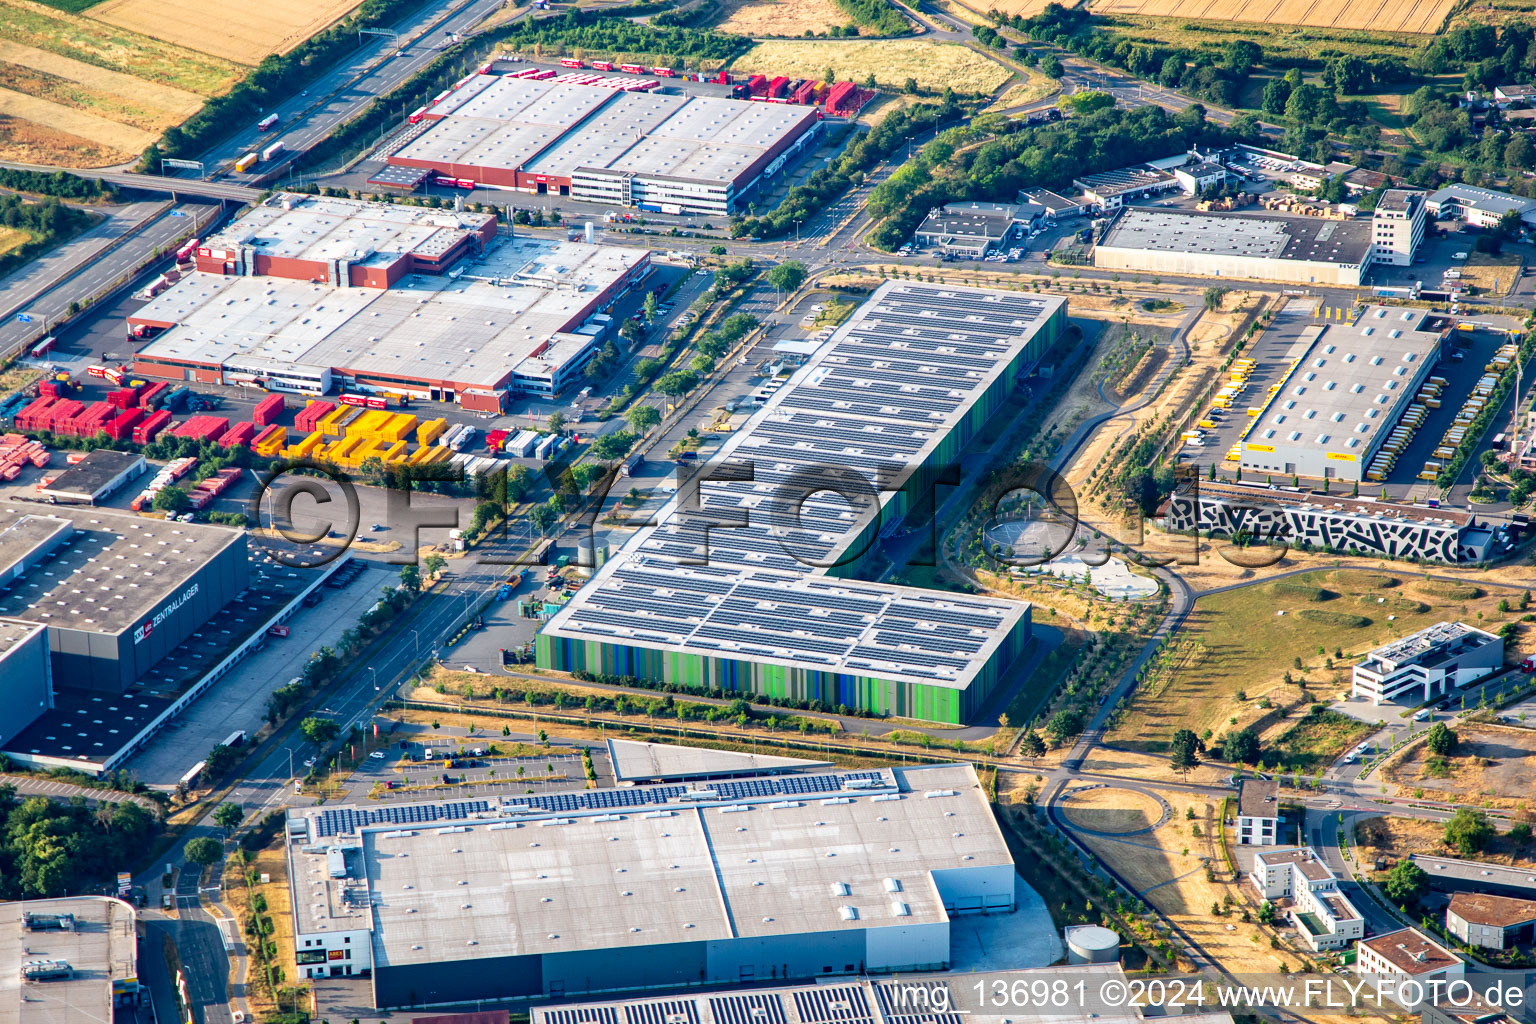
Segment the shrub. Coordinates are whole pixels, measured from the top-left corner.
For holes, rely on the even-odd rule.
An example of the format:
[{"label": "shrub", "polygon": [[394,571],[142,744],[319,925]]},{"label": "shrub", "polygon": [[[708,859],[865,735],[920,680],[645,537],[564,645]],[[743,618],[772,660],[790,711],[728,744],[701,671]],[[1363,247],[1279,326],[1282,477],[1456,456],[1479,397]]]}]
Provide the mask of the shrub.
[{"label": "shrub", "polygon": [[1301,619],[1319,624],[1335,626],[1345,628],[1363,628],[1371,624],[1372,620],[1365,616],[1346,613],[1313,609],[1304,609],[1297,613]]}]

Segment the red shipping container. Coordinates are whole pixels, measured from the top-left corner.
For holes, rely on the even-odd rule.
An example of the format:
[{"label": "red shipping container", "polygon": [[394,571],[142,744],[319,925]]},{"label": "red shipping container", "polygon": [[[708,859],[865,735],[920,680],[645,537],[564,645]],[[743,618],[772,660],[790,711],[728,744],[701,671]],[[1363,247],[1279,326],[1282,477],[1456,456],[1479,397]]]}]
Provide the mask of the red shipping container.
[{"label": "red shipping container", "polygon": [[133,442],[143,445],[153,440],[156,435],[161,432],[172,419],[171,413],[166,410],[160,410],[151,414],[133,428]]},{"label": "red shipping container", "polygon": [[170,386],[168,382],[157,382],[148,386],[139,396],[139,404],[141,408],[148,409],[155,400],[168,391]]},{"label": "red shipping container", "polygon": [[296,415],[295,424],[297,431],[304,433],[312,433],[319,419],[336,408],[336,404],[326,401],[312,401]]},{"label": "red shipping container", "polygon": [[49,408],[43,418],[42,428],[56,432],[60,432],[72,424],[73,419],[84,407],[80,401],[66,399],[58,402]]},{"label": "red shipping container", "polygon": [[105,430],[115,441],[130,438],[132,427],[144,417],[144,411],[140,409],[130,409],[122,412],[106,425]]},{"label": "red shipping container", "polygon": [[256,431],[256,424],[251,422],[243,422],[234,425],[218,438],[218,444],[227,447],[244,446],[248,444]]},{"label": "red shipping container", "polygon": [[795,104],[804,105],[811,105],[814,101],[814,96],[817,83],[813,81],[805,81],[794,92],[792,99]]},{"label": "red shipping container", "polygon": [[57,396],[49,395],[41,395],[20,411],[15,418],[16,427],[20,430],[27,431],[34,431],[42,428],[43,418],[51,407],[58,401]]},{"label": "red shipping container", "polygon": [[53,381],[44,381],[39,386],[39,392],[40,396],[50,398],[59,398],[59,387],[57,383]]},{"label": "red shipping container", "polygon": [[749,93],[754,96],[760,96],[765,94],[768,83],[766,76],[758,74],[750,76],[747,82]]},{"label": "red shipping container", "polygon": [[227,418],[198,415],[194,415],[173,431],[174,436],[204,441],[215,440],[230,428]]},{"label": "red shipping container", "polygon": [[269,395],[256,405],[252,417],[254,425],[264,427],[274,423],[285,410],[285,403],[282,395]]},{"label": "red shipping container", "polygon": [[785,76],[777,76],[768,83],[766,95],[770,97],[776,97],[781,96],[791,80]]}]

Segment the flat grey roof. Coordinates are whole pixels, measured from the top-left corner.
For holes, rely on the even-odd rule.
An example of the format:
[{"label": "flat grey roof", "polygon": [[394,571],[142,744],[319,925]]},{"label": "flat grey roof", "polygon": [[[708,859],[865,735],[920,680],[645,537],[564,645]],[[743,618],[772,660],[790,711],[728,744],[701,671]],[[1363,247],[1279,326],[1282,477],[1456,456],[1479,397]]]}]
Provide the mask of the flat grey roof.
[{"label": "flat grey roof", "polygon": [[815,113],[810,107],[709,97],[635,92],[571,83],[477,74],[429,109],[437,123],[394,154],[393,158],[443,164],[519,170],[532,174],[569,178],[582,169],[729,184]]},{"label": "flat grey roof", "polygon": [[513,372],[541,373],[559,352],[555,337],[578,326],[595,298],[649,256],[643,249],[516,237],[503,238],[483,256],[461,265],[461,276],[410,274],[389,289],[343,287],[277,278],[192,274],[134,313],[134,320],[175,324],[139,351],[142,358],[181,360],[210,365],[293,365],[494,387]]},{"label": "flat grey roof", "polygon": [[1416,393],[1415,378],[1438,358],[1440,333],[1419,329],[1428,314],[1425,310],[1372,305],[1364,308],[1355,323],[1323,325],[1306,329],[1318,333],[1282,381],[1282,385],[1245,441],[1245,445],[1316,449],[1354,455],[1361,461],[1373,450],[1375,438],[1395,424]]},{"label": "flat grey roof", "polygon": [[672,744],[608,739],[607,747],[616,780],[626,782],[770,774],[831,767],[831,762]]},{"label": "flat grey roof", "polygon": [[87,453],[84,459],[64,471],[41,493],[84,501],[92,500],[112,483],[128,473],[144,471],[146,464],[142,455],[101,448]]},{"label": "flat grey roof", "polygon": [[1499,215],[1512,210],[1524,215],[1536,210],[1536,200],[1528,199],[1499,191],[1453,182],[1432,193],[1427,200],[1428,204],[1437,209],[1449,203]]},{"label": "flat grey roof", "polygon": [[[135,911],[125,902],[107,897],[83,896],[0,903],[0,971],[6,982],[0,986],[0,1024],[110,1024],[113,1020],[113,984],[118,983],[137,988]],[[65,961],[75,970],[72,978],[27,983],[19,980],[23,963],[44,960]],[[27,930],[22,915],[73,915],[75,927],[67,930]]]},{"label": "flat grey roof", "polygon": [[1443,654],[1473,650],[1497,641],[1496,636],[1461,622],[1442,621],[1370,651],[1362,661],[1362,665],[1384,665],[1394,668],[1402,665],[1427,663]]},{"label": "flat grey roof", "polygon": [[1124,168],[1087,175],[1073,180],[1074,187],[1101,195],[1112,195],[1175,181],[1175,176],[1169,171],[1147,165]]},{"label": "flat grey roof", "polygon": [[1536,868],[1530,865],[1520,866],[1503,865],[1491,862],[1472,861],[1435,855],[1410,854],[1410,859],[1425,871],[1431,879],[1449,879],[1468,883],[1470,888],[1480,885],[1498,885],[1529,890],[1536,894]]},{"label": "flat grey roof", "polygon": [[1271,259],[1299,260],[1359,266],[1364,260],[1372,243],[1370,220],[1348,221],[1159,209],[1126,208],[1100,243],[1100,247]]},{"label": "flat grey roof", "polygon": [[202,242],[201,247],[216,250],[246,248],[263,255],[313,261],[360,260],[371,254],[442,253],[469,231],[483,227],[495,215],[291,193],[278,193]]},{"label": "flat grey roof", "polygon": [[1377,203],[1376,210],[1380,212],[1410,213],[1416,204],[1424,202],[1424,193],[1401,189],[1389,189],[1383,192]]},{"label": "flat grey roof", "polygon": [[[0,586],[0,616],[60,628],[114,635],[133,625],[147,609],[173,594],[223,550],[245,540],[241,529],[148,518],[92,507],[49,506],[45,513],[0,507],[0,563],[28,562],[19,578]],[[69,532],[63,541],[41,556],[31,557],[40,542],[66,528]]]},{"label": "flat grey roof", "polygon": [[[929,923],[949,919],[930,873],[947,868],[1012,866],[1009,852],[971,764],[952,764],[654,787],[626,788],[458,803],[451,819],[435,817],[441,804],[360,808],[347,805],[289,810],[289,834],[304,819],[309,842],[290,842],[288,851],[298,933],[366,928],[371,905],[375,967],[519,955]],[[333,844],[348,846],[349,879],[330,879],[326,851]],[[433,808],[432,819],[411,822],[412,809]],[[857,919],[844,919],[842,906],[858,907]],[[390,820],[362,821],[387,808]],[[362,881],[368,893],[346,898]]]},{"label": "flat grey roof", "polygon": [[1280,816],[1278,801],[1279,783],[1273,780],[1244,779],[1239,782],[1239,814],[1243,816],[1276,818]]},{"label": "flat grey roof", "polygon": [[[682,506],[693,493],[687,485],[657,516],[658,525],[640,529],[544,627],[545,633],[613,643],[666,648],[964,689],[1029,607],[1025,603],[829,577],[826,573],[908,478],[971,411],[974,403],[1065,299],[954,286],[888,282],[876,291],[817,354],[698,471],[698,512]],[[864,495],[833,496],[824,486],[838,479],[863,479]],[[795,500],[808,486],[813,493],[802,502]]]}]

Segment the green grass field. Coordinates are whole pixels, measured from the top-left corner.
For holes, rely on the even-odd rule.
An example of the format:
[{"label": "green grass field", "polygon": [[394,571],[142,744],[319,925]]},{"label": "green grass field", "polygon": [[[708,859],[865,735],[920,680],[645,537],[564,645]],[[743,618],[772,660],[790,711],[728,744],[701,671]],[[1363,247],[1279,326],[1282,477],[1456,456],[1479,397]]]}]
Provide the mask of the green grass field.
[{"label": "green grass field", "polygon": [[[1439,621],[1456,618],[1475,623],[1478,611],[1485,615],[1484,628],[1495,628],[1502,617],[1496,610],[1497,598],[1470,586],[1351,570],[1322,570],[1199,599],[1181,636],[1182,652],[1170,671],[1141,685],[1108,741],[1113,744],[1156,753],[1164,752],[1174,730],[1186,727],[1218,737],[1234,727],[1257,725],[1268,749],[1277,745],[1292,747],[1297,759],[1306,762],[1337,745],[1320,734],[1337,732],[1316,721],[1285,739],[1306,704],[1331,701],[1348,685],[1348,670],[1353,658],[1379,645]],[[1286,674],[1308,682],[1307,691],[1283,681]],[[1271,708],[1259,708],[1260,697],[1270,700]]]}]

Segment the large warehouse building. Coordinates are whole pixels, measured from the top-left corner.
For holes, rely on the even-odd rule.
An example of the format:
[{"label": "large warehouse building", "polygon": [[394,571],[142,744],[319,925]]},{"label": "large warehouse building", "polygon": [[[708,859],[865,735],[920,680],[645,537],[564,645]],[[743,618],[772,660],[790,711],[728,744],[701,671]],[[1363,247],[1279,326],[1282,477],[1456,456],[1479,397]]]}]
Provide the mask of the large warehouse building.
[{"label": "large warehouse building", "polygon": [[372,974],[374,1004],[379,1008],[739,983],[744,980],[941,969],[951,964],[951,920],[956,914],[1014,912],[1017,880],[1011,856],[971,764],[790,775],[430,803],[295,808],[288,811],[287,842],[299,978]]},{"label": "large warehouse building", "polygon": [[567,389],[601,346],[609,325],[601,314],[650,275],[650,253],[637,249],[497,236],[493,216],[294,195],[278,195],[199,248],[199,269],[130,316],[129,324],[160,332],[133,360],[137,375],[213,383],[255,383],[274,391],[321,395],[338,387],[365,392],[390,391],[426,400],[454,401],[478,411],[499,412],[514,395],[554,396]]},{"label": "large warehouse building", "polygon": [[567,196],[577,199],[666,212],[724,216],[736,211],[790,161],[812,149],[820,120],[816,109],[804,106],[621,90],[489,74],[472,75],[426,109],[420,122],[430,126],[388,157],[389,165],[430,170],[477,185]]},{"label": "large warehouse building", "polygon": [[81,896],[0,903],[0,972],[5,972],[7,996],[0,997],[0,1018],[10,1024],[108,1024],[135,1019],[143,990],[139,981],[136,911],[127,901],[101,896]]},{"label": "large warehouse building", "polygon": [[1240,465],[1245,472],[1286,474],[1363,483],[1375,457],[1413,401],[1438,360],[1443,332],[1426,328],[1429,310],[1367,305],[1353,323],[1309,326],[1300,337],[1304,347],[1242,443]]},{"label": "large warehouse building", "polygon": [[1370,220],[1358,221],[1197,212],[1160,209],[1126,208],[1093,250],[1095,268],[1179,275],[1329,285],[1358,286],[1373,256],[1373,232]]},{"label": "large warehouse building", "polygon": [[642,529],[545,625],[536,640],[539,666],[844,705],[883,714],[957,723],[973,717],[1031,636],[1028,604],[850,579],[864,554],[932,490],[938,477],[1066,327],[1065,299],[951,286],[889,282],[882,286],[809,362],[698,472],[703,484],[696,504],[687,487],[657,516],[658,525]]}]

